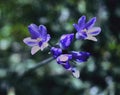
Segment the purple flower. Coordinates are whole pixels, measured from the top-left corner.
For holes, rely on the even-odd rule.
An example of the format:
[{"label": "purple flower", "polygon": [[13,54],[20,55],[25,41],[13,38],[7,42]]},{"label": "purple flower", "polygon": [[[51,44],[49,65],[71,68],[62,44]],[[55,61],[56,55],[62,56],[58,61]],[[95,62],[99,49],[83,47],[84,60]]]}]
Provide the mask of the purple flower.
[{"label": "purple flower", "polygon": [[71,53],[74,60],[76,60],[78,62],[83,62],[87,61],[90,55],[90,53],[88,52],[80,52],[72,51]]},{"label": "purple flower", "polygon": [[62,65],[65,69],[69,70],[71,67],[70,63],[69,65],[69,60],[73,59],[72,58],[72,55],[66,54],[60,54],[62,55],[58,56],[56,60],[57,60],[57,63]]},{"label": "purple flower", "polygon": [[72,72],[73,76],[77,78],[79,78],[80,74],[80,72],[75,68],[74,68],[71,66],[69,61],[72,60],[72,55],[70,54],[61,54],[61,55],[57,57],[57,63],[60,64],[66,69],[71,72]]},{"label": "purple flower", "polygon": [[[58,64],[66,65],[66,61],[67,62],[72,59],[72,55],[70,54],[61,54],[61,55],[57,57],[57,60]],[[67,68],[66,67],[66,69],[67,69]]]},{"label": "purple flower", "polygon": [[86,23],[85,24],[86,18],[87,17],[83,16],[79,18],[78,23],[79,24],[73,24],[74,27],[77,31],[76,35],[76,39],[86,39],[90,40],[97,41],[96,37],[93,36],[97,36],[101,31],[101,28],[99,27],[93,27],[96,21],[96,17],[94,17],[91,19]]},{"label": "purple flower", "polygon": [[56,58],[60,55],[62,54],[62,49],[60,48],[52,47],[50,51],[51,51],[51,55],[52,54],[54,58]]},{"label": "purple flower", "polygon": [[30,33],[31,37],[28,37],[23,40],[23,42],[29,46],[31,46],[32,47],[31,52],[32,55],[36,53],[37,51],[41,50],[41,51],[48,46],[48,41],[50,40],[50,36],[51,35],[47,34],[47,30],[45,26],[43,25],[38,26],[34,24],[30,24],[28,27],[28,29]]},{"label": "purple flower", "polygon": [[67,49],[70,45],[74,37],[74,36],[73,32],[72,34],[66,34],[61,36],[59,44],[62,49]]}]

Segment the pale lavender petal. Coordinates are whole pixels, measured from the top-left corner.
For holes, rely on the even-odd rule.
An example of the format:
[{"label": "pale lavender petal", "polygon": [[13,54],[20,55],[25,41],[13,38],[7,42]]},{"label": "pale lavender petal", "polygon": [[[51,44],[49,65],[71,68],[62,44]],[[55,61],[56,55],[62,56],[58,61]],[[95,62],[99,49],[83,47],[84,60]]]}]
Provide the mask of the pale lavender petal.
[{"label": "pale lavender petal", "polygon": [[88,40],[97,41],[96,37],[91,36],[93,35],[89,35],[85,38]]},{"label": "pale lavender petal", "polygon": [[68,61],[72,59],[72,55],[70,54],[61,54],[61,55],[57,57],[57,61],[59,64],[68,62]]},{"label": "pale lavender petal", "polygon": [[85,26],[86,29],[89,29],[93,27],[96,21],[96,17],[94,17],[88,21]]},{"label": "pale lavender petal", "polygon": [[98,35],[101,31],[101,28],[99,27],[94,27],[90,29],[89,28],[88,33],[94,36]]},{"label": "pale lavender petal", "polygon": [[46,42],[48,42],[51,38],[49,34],[47,34],[47,37]]},{"label": "pale lavender petal", "polygon": [[42,52],[47,46],[48,48],[48,43],[47,42],[43,42],[43,43],[40,48]]},{"label": "pale lavender petal", "polygon": [[34,24],[30,24],[28,27],[29,33],[30,31],[31,37],[32,39],[36,39],[40,36],[38,28],[38,26]]},{"label": "pale lavender petal", "polygon": [[73,67],[72,73],[75,78],[79,78],[80,76],[80,71],[74,68]]},{"label": "pale lavender petal", "polygon": [[29,37],[25,38],[24,38],[23,42],[29,46],[34,46],[38,44],[37,40],[36,39],[32,39]]},{"label": "pale lavender petal", "polygon": [[41,49],[39,46],[33,46],[31,50],[31,54],[33,55]]},{"label": "pale lavender petal", "polygon": [[47,37],[47,30],[45,26],[44,25],[40,25],[39,28],[40,37],[45,41],[46,41]]}]

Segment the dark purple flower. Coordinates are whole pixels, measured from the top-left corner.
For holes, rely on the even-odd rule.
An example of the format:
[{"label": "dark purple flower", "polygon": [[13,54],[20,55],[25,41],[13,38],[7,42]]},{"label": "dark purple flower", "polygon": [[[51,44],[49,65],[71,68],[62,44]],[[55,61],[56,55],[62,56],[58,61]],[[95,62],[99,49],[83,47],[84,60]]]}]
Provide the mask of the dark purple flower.
[{"label": "dark purple flower", "polygon": [[89,59],[90,53],[88,52],[80,52],[72,51],[71,53],[74,60],[76,60],[78,62],[83,62],[87,61],[88,57]]},{"label": "dark purple flower", "polygon": [[54,58],[56,58],[60,55],[62,54],[62,49],[60,48],[52,47],[50,51],[51,51],[51,55],[52,54]]},{"label": "dark purple flower", "polygon": [[101,32],[101,28],[99,27],[93,27],[96,21],[96,17],[94,17],[91,19],[86,23],[85,24],[86,18],[87,17],[83,16],[79,18],[78,23],[79,24],[73,24],[74,27],[77,31],[76,35],[76,39],[86,39],[90,40],[97,41],[96,37],[93,37],[97,35]]},{"label": "dark purple flower", "polygon": [[74,36],[73,32],[72,34],[66,34],[61,36],[59,44],[62,49],[67,49],[70,45],[74,37]]},{"label": "dark purple flower", "polygon": [[47,34],[47,30],[45,26],[43,25],[38,26],[34,24],[30,24],[28,27],[28,29],[30,33],[31,37],[28,37],[23,40],[23,42],[29,46],[32,46],[31,53],[32,55],[36,53],[37,51],[41,50],[41,51],[48,46],[48,41],[50,40],[50,36],[51,35]]}]

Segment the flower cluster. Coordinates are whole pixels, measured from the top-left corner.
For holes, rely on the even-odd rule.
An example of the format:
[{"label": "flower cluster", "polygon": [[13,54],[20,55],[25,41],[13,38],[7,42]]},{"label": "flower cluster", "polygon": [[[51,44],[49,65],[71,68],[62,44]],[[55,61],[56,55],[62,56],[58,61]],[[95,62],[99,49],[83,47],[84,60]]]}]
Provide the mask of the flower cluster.
[{"label": "flower cluster", "polygon": [[[87,61],[90,55],[90,53],[89,52],[77,51],[69,51],[68,49],[75,38],[79,40],[88,40],[97,41],[96,37],[95,36],[99,34],[101,32],[101,28],[99,27],[93,27],[96,21],[96,17],[94,17],[87,22],[85,22],[86,18],[87,17],[83,16],[78,20],[78,24],[73,24],[73,25],[77,32],[76,33],[66,34],[62,35],[57,45],[53,46],[51,46],[50,51],[52,55],[57,62],[59,64],[64,68],[69,71],[77,78],[79,78],[80,74],[79,75],[79,70],[78,70],[73,66],[74,62],[79,62],[79,63]],[[48,42],[50,39],[51,38],[49,34],[47,34],[47,30],[45,26],[43,25],[38,26],[34,24],[32,24],[28,26],[28,29],[30,33],[31,37],[28,37],[23,40],[25,44],[32,47],[31,52],[32,55],[36,53],[37,51],[41,50],[41,51],[45,49],[45,48],[49,46],[49,44]]]}]

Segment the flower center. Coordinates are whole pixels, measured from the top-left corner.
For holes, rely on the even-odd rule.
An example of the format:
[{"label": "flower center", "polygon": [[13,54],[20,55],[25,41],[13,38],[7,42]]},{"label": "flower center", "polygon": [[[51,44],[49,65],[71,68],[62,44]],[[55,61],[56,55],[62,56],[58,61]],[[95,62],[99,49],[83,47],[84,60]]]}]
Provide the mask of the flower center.
[{"label": "flower center", "polygon": [[37,38],[37,42],[43,41],[42,40],[42,38]]},{"label": "flower center", "polygon": [[86,32],[87,32],[87,29],[84,29],[81,31]]},{"label": "flower center", "polygon": [[45,49],[43,48],[45,48],[49,45],[48,44],[47,42],[44,42],[41,47],[41,51]]},{"label": "flower center", "polygon": [[68,56],[64,55],[60,55],[59,59],[60,57],[60,61],[64,61],[62,62],[68,61]]}]

